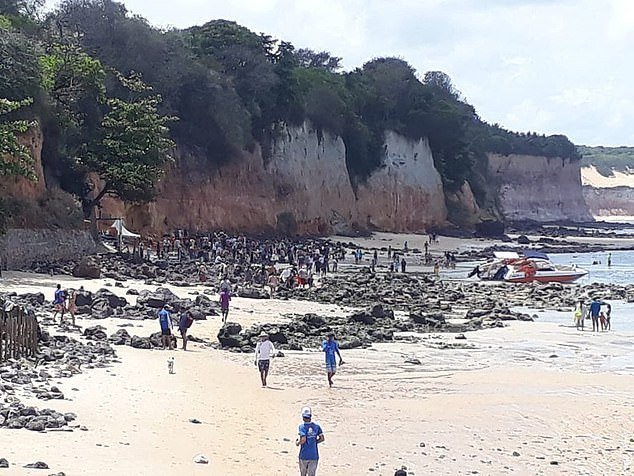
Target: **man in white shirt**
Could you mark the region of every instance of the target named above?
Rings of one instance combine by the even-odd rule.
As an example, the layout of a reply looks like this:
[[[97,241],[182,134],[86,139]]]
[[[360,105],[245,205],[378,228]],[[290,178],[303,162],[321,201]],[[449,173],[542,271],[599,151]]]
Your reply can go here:
[[[263,331],[260,335],[260,342],[256,345],[255,354],[255,364],[258,368],[261,376],[262,387],[267,387],[267,376],[268,376],[270,360],[275,355],[275,349],[267,334]]]

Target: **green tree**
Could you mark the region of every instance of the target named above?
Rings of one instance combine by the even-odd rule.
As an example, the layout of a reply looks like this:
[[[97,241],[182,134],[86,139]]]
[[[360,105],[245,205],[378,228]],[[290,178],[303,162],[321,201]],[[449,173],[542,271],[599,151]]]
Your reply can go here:
[[[22,107],[30,104],[32,100],[14,101],[0,98],[0,175],[7,176],[23,176],[36,181],[36,177],[33,170],[33,159],[28,148],[19,142],[19,136],[27,132],[29,128],[34,126],[34,122],[23,120],[13,120],[7,117],[9,115]]]
[[[155,185],[163,175],[167,164],[172,160],[170,154],[175,145],[169,137],[169,131],[167,125],[173,118],[162,115],[157,111],[161,100],[160,96],[150,94],[151,88],[143,83],[138,76],[134,75],[127,78],[120,76],[120,81],[135,96],[131,101],[113,97],[107,100],[108,111],[103,119],[100,137],[85,157],[80,160],[86,172],[97,173],[102,183],[100,190],[94,190],[92,196],[84,198],[84,210],[89,211],[94,219],[94,209],[106,195],[112,195],[129,202],[149,202],[155,197]]]

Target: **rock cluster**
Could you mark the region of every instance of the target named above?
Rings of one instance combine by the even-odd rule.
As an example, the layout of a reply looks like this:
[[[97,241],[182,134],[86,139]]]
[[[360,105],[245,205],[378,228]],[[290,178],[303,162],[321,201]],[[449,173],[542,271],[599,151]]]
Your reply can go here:
[[[0,428],[15,429],[26,429],[32,431],[44,431],[54,429],[59,429],[65,427],[76,419],[75,413],[62,413],[49,409],[43,409],[39,410],[31,406],[26,406],[18,402],[14,402],[9,404],[0,404]]]
[[[231,322],[224,325],[217,335],[221,348],[244,352],[252,352],[259,339],[260,332],[266,332],[273,343],[280,349],[301,350],[307,348],[317,348],[329,333],[334,333],[342,349],[349,349],[369,346],[374,343],[393,341],[396,332],[427,332],[431,330],[438,332],[462,332],[480,328],[497,326],[501,324],[497,317],[486,319],[484,315],[463,324],[453,324],[446,322],[442,313],[433,313],[411,312],[408,318],[396,318],[393,311],[378,304],[366,310],[357,312],[345,317],[337,316],[323,317],[312,313],[293,317],[290,323],[256,325],[244,330],[240,324]]]

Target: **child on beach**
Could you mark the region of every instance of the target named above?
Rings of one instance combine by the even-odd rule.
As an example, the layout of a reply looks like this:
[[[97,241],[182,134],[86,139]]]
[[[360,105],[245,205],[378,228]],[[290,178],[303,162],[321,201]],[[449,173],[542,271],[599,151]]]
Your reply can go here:
[[[581,329],[582,331],[584,328],[584,318],[585,312],[584,305],[583,301],[579,301],[576,306],[575,308],[574,315],[574,320],[576,327],[577,330]]]

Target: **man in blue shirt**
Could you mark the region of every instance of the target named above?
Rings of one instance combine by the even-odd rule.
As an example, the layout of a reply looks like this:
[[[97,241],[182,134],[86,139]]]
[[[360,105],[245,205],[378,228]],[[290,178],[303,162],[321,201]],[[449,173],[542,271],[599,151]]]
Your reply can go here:
[[[319,458],[318,448],[318,444],[323,442],[325,438],[321,427],[316,423],[312,423],[312,412],[310,407],[303,407],[301,414],[304,423],[299,425],[298,433],[299,437],[296,441],[296,445],[300,447],[299,458],[300,476],[315,476]]]
[[[337,364],[335,355],[339,356],[339,365],[343,365],[343,361],[339,350],[339,346],[337,342],[334,338],[334,334],[330,333],[327,340],[322,343],[322,350],[325,354],[325,360],[329,386],[332,387],[333,385],[332,377],[336,374],[336,368]]]
[[[66,300],[65,292],[61,288],[61,284],[56,284],[56,290],[54,294],[54,300],[53,302],[54,306],[53,323],[58,313],[61,313],[60,321],[60,325],[63,324],[64,319],[65,307],[65,298]]]
[[[168,310],[168,306],[166,303],[158,314],[159,322],[161,329],[163,351],[167,347],[169,347],[169,350],[173,350],[172,342],[171,329],[173,326],[170,314]]]
[[[601,302],[594,297],[590,305],[590,312],[592,323],[593,328],[593,332],[595,331],[599,331],[599,317],[601,306]]]

